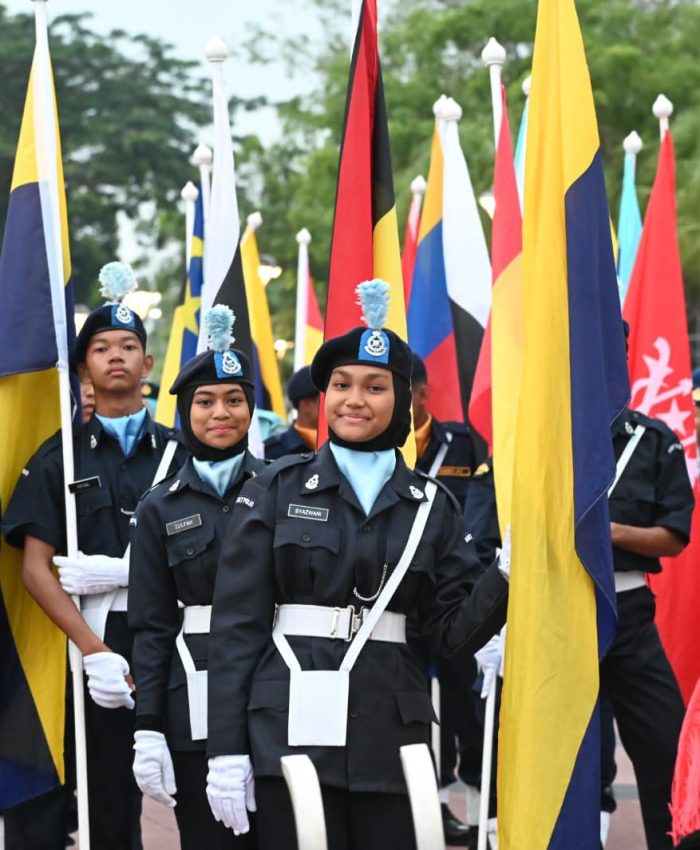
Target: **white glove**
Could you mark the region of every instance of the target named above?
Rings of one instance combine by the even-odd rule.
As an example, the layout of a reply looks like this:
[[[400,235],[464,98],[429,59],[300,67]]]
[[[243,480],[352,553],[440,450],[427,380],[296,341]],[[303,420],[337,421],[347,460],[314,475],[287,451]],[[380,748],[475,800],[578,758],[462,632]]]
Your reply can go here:
[[[59,580],[63,589],[70,595],[85,595],[108,592],[119,587],[126,587],[128,583],[129,562],[127,558],[117,558],[99,554],[93,555],[86,555],[78,550],[76,558],[57,556],[53,558],[53,562],[58,566]]]
[[[492,637],[484,646],[475,653],[475,658],[479,670],[483,675],[483,682],[481,692],[481,698],[486,698],[495,684],[496,678],[501,665],[501,642],[500,633]]]
[[[510,577],[511,561],[511,527],[508,523],[506,530],[505,536],[501,550],[499,555],[498,568],[504,578],[509,581]]]
[[[135,754],[133,766],[133,772],[138,786],[142,793],[169,807],[175,807],[176,801],[171,795],[177,792],[172,759],[164,736],[161,732],[148,730],[140,730],[135,732],[134,739],[134,746]]]
[[[135,704],[131,694],[131,689],[125,678],[129,673],[129,666],[125,659],[117,653],[109,652],[98,652],[84,656],[83,663],[85,671],[88,676],[88,690],[94,702],[101,707],[110,709],[122,707],[133,709]]]
[[[209,770],[207,778],[207,795],[214,818],[233,830],[235,836],[249,832],[249,823],[247,811],[256,811],[253,770],[249,755],[222,755],[208,759]]]

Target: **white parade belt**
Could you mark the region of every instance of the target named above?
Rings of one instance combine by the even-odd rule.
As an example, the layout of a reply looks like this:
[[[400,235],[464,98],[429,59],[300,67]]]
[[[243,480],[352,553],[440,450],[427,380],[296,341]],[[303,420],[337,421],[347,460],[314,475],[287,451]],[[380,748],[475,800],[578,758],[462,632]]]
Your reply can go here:
[[[345,608],[295,604],[283,604],[276,607],[274,628],[286,636],[320,637],[350,642],[370,611],[364,608],[357,615],[352,604]],[[369,636],[369,640],[396,643],[406,643],[406,615],[398,613],[384,611]]]
[[[640,588],[647,585],[646,574],[639,571],[626,571],[624,572],[616,572],[614,576],[616,593],[624,592]]]
[[[187,693],[191,736],[193,741],[207,739],[207,683],[208,675],[206,670],[197,670],[194,661],[183,636],[194,634],[206,634],[210,632],[211,611],[212,605],[195,605],[183,607],[183,625],[176,639],[176,647],[182,663],[186,676]]]

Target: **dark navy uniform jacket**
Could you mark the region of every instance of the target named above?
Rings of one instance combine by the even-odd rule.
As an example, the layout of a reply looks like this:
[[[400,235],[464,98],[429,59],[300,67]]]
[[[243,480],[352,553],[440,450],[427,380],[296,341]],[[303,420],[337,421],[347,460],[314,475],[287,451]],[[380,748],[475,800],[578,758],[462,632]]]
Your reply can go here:
[[[660,421],[627,408],[617,417],[612,426],[612,435],[615,458],[619,458],[638,424],[646,426],[646,430],[638,444],[609,500],[610,521],[640,527],[662,526],[673,531],[688,544],[694,500],[682,447],[672,430]],[[477,474],[471,486],[466,512],[469,527],[474,536],[484,564],[491,563],[496,546],[500,545],[492,470]],[[661,571],[660,559],[645,556],[613,546],[614,570],[619,571],[638,571],[656,573]]]
[[[416,463],[416,469],[428,473],[440,447],[449,440],[448,435],[452,435],[447,452],[435,477],[448,487],[460,504],[460,508],[464,507],[468,491],[476,464],[476,455],[469,427],[463,423],[453,422],[441,423],[433,417],[430,441],[423,455]]]
[[[129,626],[134,631],[133,672],[136,685],[137,728],[149,728],[165,732],[170,747],[176,750],[206,749],[206,741],[191,741],[185,672],[174,642],[182,624],[182,609],[177,605],[211,605],[218,559],[222,541],[236,499],[245,483],[265,467],[265,463],[246,452],[240,471],[222,498],[198,476],[190,458],[179,470],[150,491],[138,506],[132,526],[128,614]],[[193,634],[184,637],[197,669],[207,670],[208,634]]]
[[[385,563],[393,570],[402,554],[419,504],[424,501],[425,477],[409,470],[398,454],[395,470],[366,517],[349,482],[341,473],[327,444],[314,456],[308,454],[278,460],[243,488],[223,545],[215,588],[209,661],[209,755],[251,753],[257,776],[281,776],[280,756],[303,751],[312,758],[323,784],[352,790],[406,793],[399,757],[399,746],[428,741],[433,714],[422,665],[406,644],[368,641],[351,673],[347,747],[287,747],[289,672],[271,637],[275,604],[293,603],[344,607],[363,604],[353,595],[353,587],[365,598],[377,592]],[[507,608],[507,584],[495,567],[476,584],[481,569],[452,496],[440,485],[423,538],[407,573],[387,609],[416,616],[433,651],[440,653],[473,652],[502,627]],[[338,669],[348,645],[344,641],[300,636],[288,639],[303,669]]]
[[[310,452],[308,447],[294,426],[290,426],[289,428],[279,433],[274,434],[267,439],[264,444],[265,459],[274,460],[292,454],[298,454]]]
[[[147,413],[142,436],[129,455],[125,457],[118,442],[106,432],[95,415],[74,435],[75,479],[85,482],[76,494],[76,501],[79,549],[86,554],[100,554],[122,558],[129,542],[129,522],[141,497],[151,485],[167,442],[176,437],[176,432],[152,421]],[[3,532],[8,543],[21,548],[27,534],[53,546],[58,553],[66,553],[66,543],[61,436],[58,431],[39,448],[21,474],[3,520]],[[105,642],[112,650],[121,654],[129,661],[131,652],[131,639],[127,629],[125,612],[111,612],[107,618]],[[180,445],[174,464],[176,468],[187,455]]]
[[[627,408],[618,417],[612,425],[613,442],[616,458],[620,457],[637,424],[643,424],[646,429],[609,500],[611,522],[641,527],[661,526],[675,532],[687,545],[689,538],[694,500],[683,449],[674,432],[663,422]],[[660,559],[641,555],[613,546],[615,571],[635,570],[652,573],[662,572]]]

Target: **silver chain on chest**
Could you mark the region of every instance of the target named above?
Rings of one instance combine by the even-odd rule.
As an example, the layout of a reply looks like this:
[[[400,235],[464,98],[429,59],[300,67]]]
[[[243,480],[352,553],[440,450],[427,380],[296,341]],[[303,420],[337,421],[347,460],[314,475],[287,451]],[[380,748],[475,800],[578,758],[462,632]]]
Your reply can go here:
[[[378,589],[375,594],[367,597],[362,596],[358,591],[356,585],[353,589],[354,596],[363,602],[372,602],[376,600],[382,591],[386,579],[388,568],[388,564],[384,562],[380,583]]]

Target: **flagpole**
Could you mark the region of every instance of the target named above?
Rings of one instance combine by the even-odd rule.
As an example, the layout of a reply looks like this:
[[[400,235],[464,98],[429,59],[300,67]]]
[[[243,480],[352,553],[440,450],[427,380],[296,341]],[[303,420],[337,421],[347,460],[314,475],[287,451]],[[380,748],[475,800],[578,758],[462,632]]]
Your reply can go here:
[[[484,48],[481,55],[482,62],[489,70],[494,131],[494,145],[497,150],[501,123],[502,113],[501,83],[502,75],[502,68],[507,54],[503,47],[495,38],[491,37]]]
[[[309,263],[308,249],[311,239],[311,233],[305,227],[295,235],[298,246],[297,282],[296,295],[295,334],[294,363],[294,372],[304,367],[305,361],[306,330],[308,307]]]
[[[630,161],[632,165],[633,176],[636,171],[636,160],[637,156],[642,149],[643,145],[642,139],[636,131],[632,131],[623,141],[623,148],[626,155],[630,157]]]
[[[673,112],[674,108],[673,103],[663,94],[659,94],[652,107],[652,111],[655,117],[659,120],[660,138],[662,142],[669,129],[669,119]]]
[[[68,558],[76,558],[78,549],[77,522],[75,496],[68,487],[75,480],[72,429],[73,431],[69,364],[62,228],[58,193],[59,181],[57,165],[58,141],[56,133],[55,104],[48,40],[48,24],[45,0],[34,0],[36,40],[35,59],[36,85],[34,103],[34,113],[37,163],[42,189],[42,211],[46,223],[45,238],[54,325],[56,329],[57,364],[59,391],[67,552]],[[76,783],[78,795],[78,820],[81,844],[86,850],[90,847],[83,673],[82,656],[77,646],[69,640],[69,656],[73,685],[76,761]],[[80,597],[72,596],[74,604],[80,610]]]
[[[211,187],[211,171],[213,160],[213,154],[211,149],[204,143],[200,143],[195,149],[190,160],[193,165],[199,168],[203,208],[205,232],[205,237],[209,214]]]
[[[185,203],[185,238],[186,260],[186,273],[188,272],[191,258],[192,238],[194,225],[195,207],[199,192],[195,185],[189,180],[182,189],[180,194],[182,199]]]

